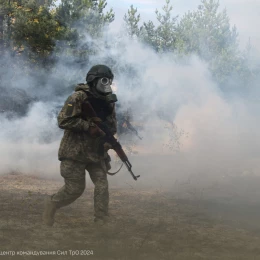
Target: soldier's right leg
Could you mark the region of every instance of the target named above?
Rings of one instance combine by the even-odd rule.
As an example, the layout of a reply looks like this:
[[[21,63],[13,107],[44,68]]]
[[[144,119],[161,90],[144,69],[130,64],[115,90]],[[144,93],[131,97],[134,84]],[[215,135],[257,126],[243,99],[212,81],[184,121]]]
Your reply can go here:
[[[70,204],[74,201],[81,196],[84,191],[85,187],[85,164],[70,160],[65,160],[61,162],[60,167],[61,174],[64,179],[65,185],[56,193],[50,196],[45,202],[45,208],[43,216],[43,220],[46,225],[52,226],[54,222],[54,216],[57,209],[65,206]]]

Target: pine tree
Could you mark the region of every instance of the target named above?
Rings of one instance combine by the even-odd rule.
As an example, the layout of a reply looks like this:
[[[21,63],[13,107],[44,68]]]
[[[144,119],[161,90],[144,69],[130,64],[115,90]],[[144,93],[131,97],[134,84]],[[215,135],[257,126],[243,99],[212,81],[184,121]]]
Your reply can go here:
[[[170,0],[166,0],[166,2],[162,9],[165,13],[160,13],[157,9],[156,12],[156,16],[159,23],[159,24],[156,30],[157,40],[157,47],[158,51],[162,52],[169,51],[173,51],[175,46],[175,41],[176,37],[175,33],[177,16],[173,17],[171,11],[172,13],[173,8],[170,4]]]
[[[15,3],[14,8],[14,16],[12,24],[12,39],[14,42],[16,48],[22,49],[26,52],[30,52],[35,55],[33,59],[35,59],[47,56],[52,52],[55,46],[55,40],[62,35],[62,28],[55,19],[53,14],[47,6],[39,5],[39,3],[33,0],[29,0],[20,6]]]
[[[172,12],[173,8],[170,4],[170,0],[166,0],[165,4],[162,9],[163,12],[155,11],[157,20],[159,24],[157,28],[152,21],[147,22],[149,23],[144,22],[140,28],[140,32],[139,34],[142,41],[152,47],[155,51],[160,52],[167,52],[174,51],[175,47],[176,35],[176,26],[177,16],[172,17]],[[140,14],[139,19],[140,21]]]
[[[142,29],[143,28],[139,28],[140,16],[140,14],[137,14],[137,8],[134,8],[132,4],[128,10],[127,14],[125,14],[123,19],[124,19],[126,30],[128,35],[133,38],[133,37],[137,37],[138,38]]]
[[[238,47],[238,34],[235,26],[231,27],[229,22],[229,18],[226,11],[227,10],[219,11],[219,2],[215,0],[202,0],[201,3],[196,11],[186,13],[179,22],[177,29],[177,36],[176,47],[179,53],[183,55],[192,54],[196,54],[204,60],[208,62],[213,75],[217,82],[221,85],[226,85],[230,84],[230,78],[240,78],[240,82],[246,83],[242,80],[246,79],[245,75],[248,71],[241,53]]]
[[[144,21],[143,26],[140,32],[141,38],[144,43],[151,47],[155,50],[158,51],[157,40],[157,33],[156,28],[153,22],[151,21],[146,22],[148,23],[145,22]]]
[[[11,23],[11,16],[13,8],[12,7],[12,2],[9,0],[0,0],[0,52],[2,55],[4,51],[9,45],[10,47]]]

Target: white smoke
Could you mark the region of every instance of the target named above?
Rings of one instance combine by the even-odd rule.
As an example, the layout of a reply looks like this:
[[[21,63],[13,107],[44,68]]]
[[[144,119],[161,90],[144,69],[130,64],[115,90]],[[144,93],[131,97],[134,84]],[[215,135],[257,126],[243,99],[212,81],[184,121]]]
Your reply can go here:
[[[50,113],[53,105],[52,103],[37,102],[32,107],[26,117],[11,119],[7,119],[2,114],[1,119],[2,130],[0,134],[0,139],[1,143],[0,154],[2,162],[0,168],[1,173],[17,172],[22,173],[34,174],[43,176],[53,174],[58,170],[57,165],[57,157],[58,141],[61,137],[61,131],[58,130],[56,120]]]
[[[105,63],[109,58],[115,62],[111,66],[114,72],[118,98],[122,108],[131,108],[135,121],[143,126],[141,133],[143,140],[136,143],[136,155],[128,155],[133,167],[133,171],[142,176],[135,185],[143,185],[152,186],[160,184],[169,187],[178,179],[193,175],[214,178],[229,175],[235,175],[247,171],[259,174],[259,125],[258,104],[238,96],[231,98],[224,95],[212,80],[207,64],[195,56],[180,60],[171,54],[159,54],[139,42],[127,38],[112,29],[105,32],[103,39],[95,43],[100,50],[99,54],[91,57],[89,66],[79,78],[73,77],[75,84],[84,81],[86,72],[92,65]],[[43,177],[59,177],[59,164],[57,156],[59,144],[62,134],[56,123],[57,107],[61,107],[67,96],[63,92],[69,93],[65,80],[71,81],[71,75],[78,75],[78,68],[65,68],[61,59],[54,71],[64,78],[64,85],[59,87],[59,91],[62,95],[56,93],[52,87],[52,82],[48,82],[47,88],[40,86],[34,90],[40,100],[32,106],[25,117],[10,119],[1,116],[0,153],[2,160],[0,170],[1,174],[15,171],[30,174],[37,174]],[[131,181],[131,177],[126,175],[125,170],[116,177],[110,178],[112,185],[119,185]],[[28,89],[28,84],[34,85],[35,81],[29,83],[25,75],[21,80],[20,88]],[[84,40],[94,42],[89,36]]]

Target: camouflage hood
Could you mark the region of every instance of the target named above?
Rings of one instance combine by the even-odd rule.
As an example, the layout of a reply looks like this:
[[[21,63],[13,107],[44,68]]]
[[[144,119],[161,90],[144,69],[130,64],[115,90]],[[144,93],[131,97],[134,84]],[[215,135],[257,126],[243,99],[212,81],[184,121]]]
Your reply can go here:
[[[82,90],[86,92],[90,91],[90,88],[87,84],[81,83],[79,84],[75,87],[75,90],[76,92]]]
[[[95,88],[91,89],[90,88],[88,84],[80,83],[75,88],[75,92],[82,91],[91,93],[91,95],[98,99],[106,101],[108,103],[113,103],[117,101],[117,99],[116,95],[112,93],[108,95],[103,95],[99,94]]]

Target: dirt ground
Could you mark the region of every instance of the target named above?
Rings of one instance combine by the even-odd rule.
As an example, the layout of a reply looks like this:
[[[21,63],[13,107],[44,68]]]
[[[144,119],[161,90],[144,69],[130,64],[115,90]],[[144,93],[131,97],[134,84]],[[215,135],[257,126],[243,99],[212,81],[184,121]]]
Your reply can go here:
[[[120,189],[110,186],[110,202],[111,222],[106,226],[98,228],[93,225],[93,187],[88,185],[83,195],[74,203],[57,211],[55,225],[51,228],[44,227],[41,223],[44,197],[56,191],[62,184],[62,180],[48,180],[37,177],[20,174],[8,174],[0,177],[0,186],[1,190],[0,205],[1,209],[0,218],[0,259],[61,259],[124,260],[195,260],[199,259],[226,260],[252,260],[260,259],[260,199],[259,190],[260,178],[253,176],[250,182],[246,181],[241,177],[225,183],[216,183],[206,188],[197,187],[188,183],[176,183],[176,188],[172,190],[150,189],[136,189],[130,186],[126,189]],[[50,254],[43,256],[31,255],[17,256],[17,254],[29,254],[30,251],[40,254]],[[237,187],[237,194],[231,190],[232,185]],[[10,251],[15,252],[15,255],[2,255]]]

